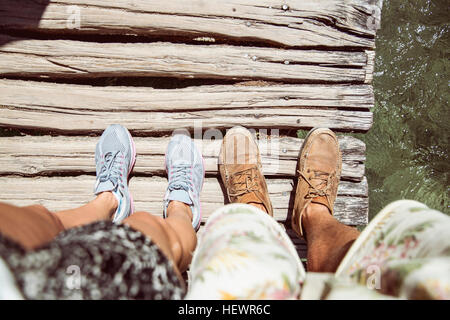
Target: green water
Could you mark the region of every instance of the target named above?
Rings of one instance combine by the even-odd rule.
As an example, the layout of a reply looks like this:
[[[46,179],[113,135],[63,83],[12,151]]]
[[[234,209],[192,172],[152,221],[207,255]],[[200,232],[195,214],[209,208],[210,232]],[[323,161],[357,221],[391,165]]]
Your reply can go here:
[[[374,86],[376,103],[374,110],[374,125],[369,133],[361,138],[367,145],[367,175],[370,186],[370,216],[372,217],[384,206],[394,200],[404,198],[417,200],[448,214],[450,189],[449,144],[450,111],[448,106],[450,73],[449,50],[449,10],[450,2],[446,0],[385,0],[382,13],[382,24],[377,36]]]
[[[449,159],[449,85],[450,81],[449,68],[449,24],[450,20],[448,0],[384,0],[381,27],[377,34],[374,88],[375,93],[374,124],[368,134],[355,135],[366,143],[367,147],[366,173],[369,184],[370,208],[370,219],[388,203],[398,199],[412,199],[420,201],[449,215],[449,192],[450,188]]]

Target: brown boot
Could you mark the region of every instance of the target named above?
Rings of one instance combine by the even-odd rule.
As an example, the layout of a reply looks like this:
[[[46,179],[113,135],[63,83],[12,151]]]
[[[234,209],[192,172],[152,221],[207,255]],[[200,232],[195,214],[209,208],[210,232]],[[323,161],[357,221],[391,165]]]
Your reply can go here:
[[[269,215],[273,217],[273,210],[269,196],[267,185],[264,177],[261,171],[261,161],[258,146],[256,142],[249,131],[242,127],[234,127],[228,131],[224,138],[219,156],[219,170],[225,187],[227,191],[229,201],[232,203],[243,203],[256,205],[264,208]]]
[[[325,205],[332,215],[341,173],[342,159],[337,139],[335,135],[331,130],[324,128],[316,128],[310,131],[304,142],[300,152],[298,164],[298,183],[296,191],[294,207],[292,217],[292,227],[299,236],[303,238],[303,232],[301,223],[303,214],[307,206],[311,203],[317,203]]]

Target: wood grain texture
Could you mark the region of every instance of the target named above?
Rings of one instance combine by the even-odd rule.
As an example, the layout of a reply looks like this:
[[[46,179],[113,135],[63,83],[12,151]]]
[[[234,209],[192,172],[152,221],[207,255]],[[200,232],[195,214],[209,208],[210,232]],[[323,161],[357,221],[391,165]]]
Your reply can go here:
[[[215,0],[201,1],[167,1],[129,0],[104,1],[98,0],[55,0],[39,2],[22,0],[4,2],[0,11],[0,27],[16,30],[37,30],[55,33],[86,34],[120,34],[158,36],[182,36],[192,39],[207,38],[243,41],[255,41],[288,46],[362,47],[375,47],[374,39],[376,30],[379,26],[382,1],[347,0],[292,0],[285,3],[274,0],[250,0],[228,1]],[[74,20],[74,15],[79,12],[80,20]]]
[[[147,87],[95,86],[52,83],[43,82],[0,79],[0,106],[15,108],[39,109],[52,111],[87,110],[103,112],[108,111],[138,111],[142,112],[159,111],[182,111],[249,108],[270,108],[293,107],[349,109],[362,110],[368,110],[374,106],[374,96],[372,86],[368,85],[336,85],[304,84],[288,85],[259,83],[252,86],[253,82],[233,85],[194,86],[177,89],[155,89]]]
[[[39,203],[54,211],[72,208],[80,206],[93,198],[92,192],[95,181],[95,176],[79,176],[77,177],[37,177],[33,178],[17,177],[0,177],[0,201],[14,204],[20,206],[35,204]],[[367,182],[364,178],[360,183],[348,182],[341,182],[335,204],[335,217],[343,223],[351,225],[362,225],[367,224],[368,197],[361,195],[361,190],[367,190]],[[162,201],[167,185],[167,179],[160,177],[133,177],[130,182],[130,189],[133,195],[136,210],[149,212],[158,215],[162,215]],[[292,200],[293,179],[267,179],[268,187],[274,210],[274,218],[279,221],[286,221]],[[201,196],[204,222],[210,214],[226,202],[219,182],[216,178],[206,178]]]
[[[0,47],[0,76],[79,78],[108,76],[113,77],[127,76],[132,77],[164,77],[242,80],[273,80],[289,82],[328,83],[369,83],[374,69],[367,64],[368,58],[367,52],[311,50],[289,50],[273,48],[232,46],[228,45],[193,45],[164,42],[146,43],[98,43],[68,40],[29,40],[0,35],[0,42],[6,43]]]
[[[8,80],[2,79],[0,83],[0,125],[21,128],[28,128],[66,133],[79,133],[100,132],[110,123],[122,123],[135,133],[148,134],[171,131],[180,128],[186,128],[192,130],[200,125],[204,128],[228,128],[238,124],[251,128],[295,129],[302,128],[306,129],[316,126],[325,126],[336,130],[351,131],[366,131],[372,126],[372,113],[367,109],[374,105],[373,89],[368,85],[269,85],[261,86],[233,85],[199,86],[177,89],[156,89],[140,87],[102,87],[48,83],[32,81]]]
[[[0,175],[24,175],[28,176],[43,175],[77,174],[84,173],[95,174],[94,157],[94,151],[98,138],[94,137],[40,136],[22,136],[20,137],[6,137],[0,138]],[[262,156],[263,170],[265,175],[292,177],[296,176],[297,158],[304,140],[290,137],[278,138],[271,135],[270,139],[258,139]],[[141,137],[134,138],[137,151],[137,159],[134,172],[139,175],[165,175],[164,155],[170,138],[166,137],[157,138],[153,137],[141,138]],[[339,136],[340,147],[343,157],[343,164],[342,179],[357,181],[361,181],[364,175],[365,145],[362,141],[350,136]],[[218,175],[218,156],[223,140],[210,140],[204,135],[203,138],[193,139],[204,158],[205,167],[207,175]]]
[[[224,110],[211,110],[184,112],[99,112],[87,110],[49,111],[38,106],[34,109],[19,109],[0,106],[0,126],[56,132],[66,134],[76,134],[101,133],[109,124],[119,123],[128,128],[131,132],[141,135],[150,135],[160,133],[169,133],[177,129],[184,128],[191,131],[200,129],[225,129],[240,125],[250,128],[283,129],[310,129],[318,126],[331,128],[333,130],[346,132],[351,131],[365,132],[369,130],[373,122],[372,113],[364,111],[355,111],[320,109],[288,108],[260,108]]]

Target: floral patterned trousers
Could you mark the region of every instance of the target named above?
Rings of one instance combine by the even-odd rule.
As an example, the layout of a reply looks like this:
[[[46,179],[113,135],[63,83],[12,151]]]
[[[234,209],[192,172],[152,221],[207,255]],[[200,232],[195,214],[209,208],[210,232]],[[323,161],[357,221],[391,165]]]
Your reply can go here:
[[[195,251],[189,273],[189,289],[186,299],[390,299],[394,298],[407,299],[450,299],[450,217],[415,201],[401,200],[390,204],[374,218],[354,243],[342,261],[335,274],[305,272],[293,244],[281,226],[271,217],[253,206],[242,204],[231,204],[218,209],[208,220]]]

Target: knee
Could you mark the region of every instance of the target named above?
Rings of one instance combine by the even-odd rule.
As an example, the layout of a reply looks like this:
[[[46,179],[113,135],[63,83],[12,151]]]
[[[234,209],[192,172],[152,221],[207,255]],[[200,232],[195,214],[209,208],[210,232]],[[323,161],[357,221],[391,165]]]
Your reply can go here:
[[[149,222],[153,224],[158,222],[159,218],[158,220],[159,217],[150,213],[142,211],[140,211],[134,213],[122,221],[125,223],[131,221],[138,221],[145,222],[149,223]]]
[[[155,230],[161,232],[166,232],[163,218],[152,214],[147,212],[139,211],[141,212],[136,212],[122,221],[123,224],[127,224],[140,231],[146,233],[151,231],[149,230]]]

